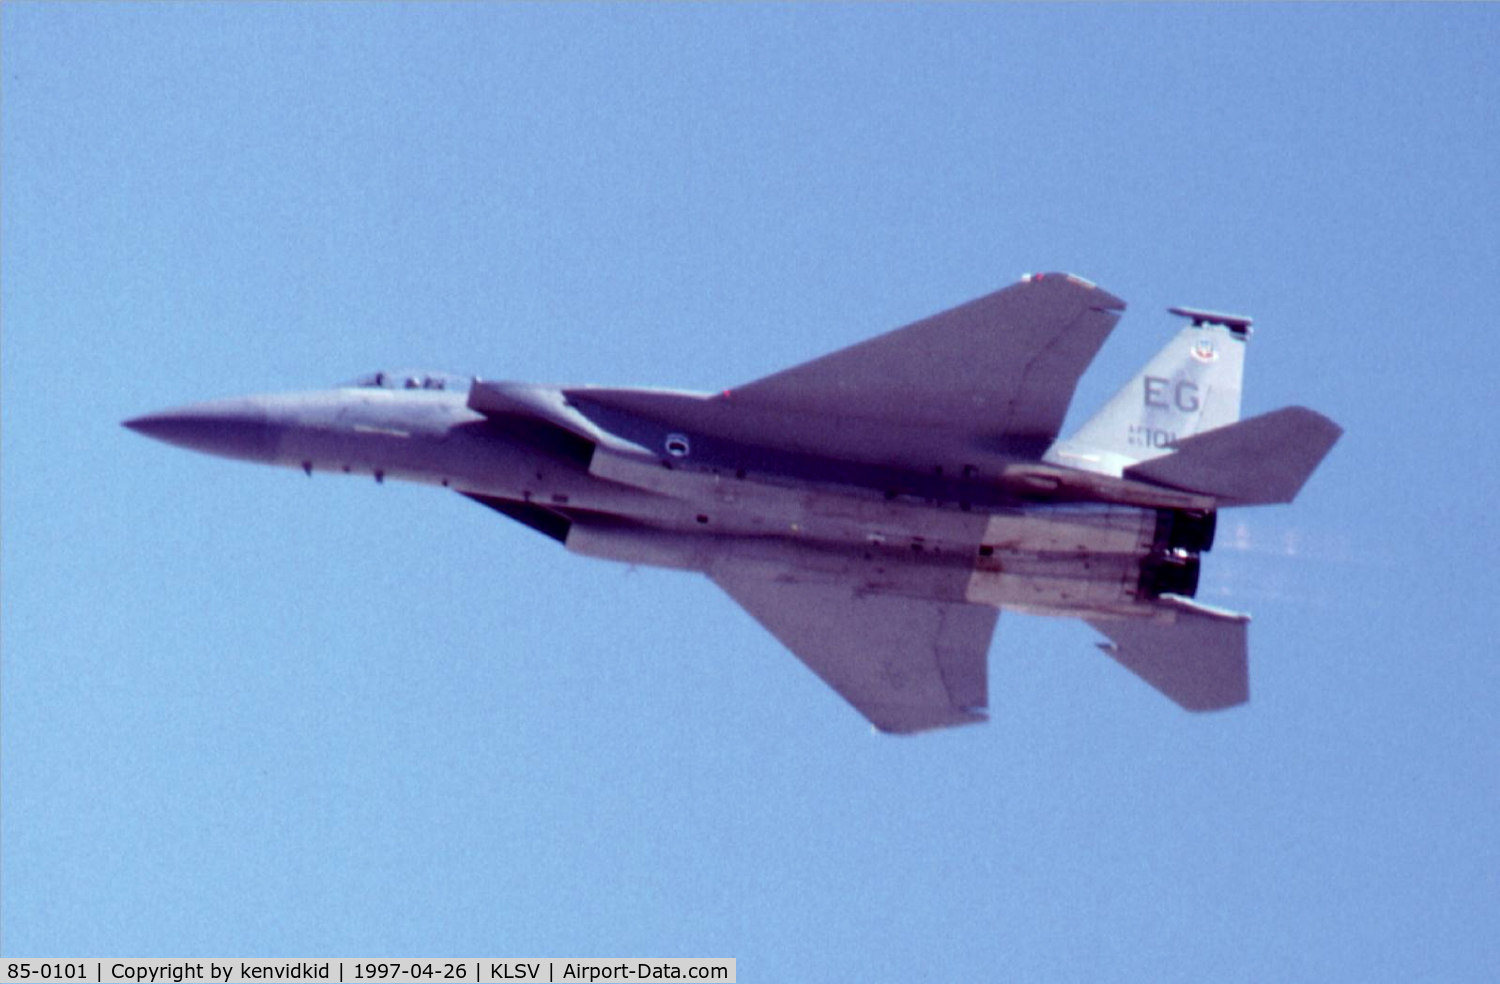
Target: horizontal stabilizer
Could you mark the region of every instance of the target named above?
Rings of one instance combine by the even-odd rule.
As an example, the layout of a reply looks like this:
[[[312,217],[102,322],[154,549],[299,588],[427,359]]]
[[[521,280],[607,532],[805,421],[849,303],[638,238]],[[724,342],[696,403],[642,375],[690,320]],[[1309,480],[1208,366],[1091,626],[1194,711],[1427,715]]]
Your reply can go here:
[[[1173,622],[1146,618],[1089,619],[1089,624],[1112,641],[1099,646],[1111,657],[1183,708],[1193,711],[1217,710],[1238,705],[1248,701],[1248,616],[1199,605],[1178,596],[1166,595],[1160,600],[1176,613]]]
[[[1131,466],[1124,471],[1125,477],[1216,497],[1224,506],[1242,506],[1291,502],[1343,432],[1337,424],[1317,412],[1301,407],[1288,407],[1177,441],[1174,453]]]

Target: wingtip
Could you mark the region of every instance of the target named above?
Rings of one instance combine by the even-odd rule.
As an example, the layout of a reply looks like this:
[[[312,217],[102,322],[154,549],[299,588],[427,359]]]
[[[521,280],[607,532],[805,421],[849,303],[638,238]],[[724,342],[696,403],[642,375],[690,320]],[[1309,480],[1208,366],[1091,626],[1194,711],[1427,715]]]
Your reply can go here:
[[[1127,306],[1124,300],[1099,287],[1095,282],[1079,275],[1064,271],[1048,271],[1039,273],[1026,273],[1021,275],[1019,283],[1024,284],[1064,282],[1093,293],[1092,306],[1098,309],[1113,311],[1124,311]]]

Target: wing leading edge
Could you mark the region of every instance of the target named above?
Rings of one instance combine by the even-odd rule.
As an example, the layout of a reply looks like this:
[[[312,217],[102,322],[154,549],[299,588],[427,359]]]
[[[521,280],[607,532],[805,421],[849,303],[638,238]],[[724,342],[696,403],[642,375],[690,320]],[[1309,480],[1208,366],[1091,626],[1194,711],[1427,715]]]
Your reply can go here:
[[[959,603],[943,603],[901,596],[860,594],[852,584],[799,582],[734,571],[715,571],[710,577],[814,672],[882,732],[912,733],[987,720],[987,653],[999,612],[994,608]]]

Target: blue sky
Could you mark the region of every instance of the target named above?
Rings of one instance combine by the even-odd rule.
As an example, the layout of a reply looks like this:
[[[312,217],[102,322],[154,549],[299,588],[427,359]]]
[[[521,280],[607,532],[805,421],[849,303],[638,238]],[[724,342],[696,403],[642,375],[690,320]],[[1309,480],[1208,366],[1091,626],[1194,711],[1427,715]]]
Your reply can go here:
[[[3,869],[0,944],[6,955],[735,956],[743,980],[1490,980],[1500,960],[1500,727],[1495,710],[1498,377],[1491,342],[1500,269],[1500,11],[1491,6],[1039,6],[7,5],[0,9],[3,628]],[[1305,402],[1349,432],[1294,506],[1226,514],[1200,597],[1252,612],[1252,703],[1223,715],[1185,715],[1099,654],[1085,625],[1006,615],[991,652],[991,724],[911,740],[881,738],[704,579],[586,561],[449,493],[246,466],[149,443],[117,426],[125,417],[205,398],[329,385],[374,368],[417,365],[523,380],[721,388],[757,377],[1047,269],[1073,269],[1130,301],[1130,309],[1081,385],[1069,426],[1080,423],[1175,331],[1165,306],[1186,303],[1254,314],[1245,412]]]

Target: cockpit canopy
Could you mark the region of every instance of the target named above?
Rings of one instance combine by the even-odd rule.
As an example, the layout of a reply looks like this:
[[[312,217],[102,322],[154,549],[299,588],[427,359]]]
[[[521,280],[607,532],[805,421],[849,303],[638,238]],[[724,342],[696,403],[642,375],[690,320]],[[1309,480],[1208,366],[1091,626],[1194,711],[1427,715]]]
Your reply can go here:
[[[377,371],[360,376],[343,384],[343,388],[374,388],[394,390],[426,390],[466,392],[472,383],[473,377],[435,371],[413,370]]]

